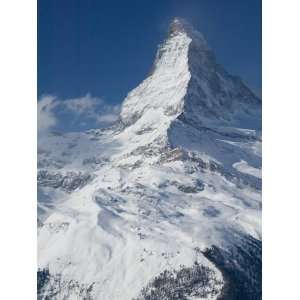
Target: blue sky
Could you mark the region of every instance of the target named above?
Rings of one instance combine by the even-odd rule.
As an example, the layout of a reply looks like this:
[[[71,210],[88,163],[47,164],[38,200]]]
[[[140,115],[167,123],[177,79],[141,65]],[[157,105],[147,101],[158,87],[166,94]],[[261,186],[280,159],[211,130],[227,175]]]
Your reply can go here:
[[[211,47],[215,52],[219,61],[231,73],[241,76],[244,80],[255,92],[260,93],[261,87],[261,0],[132,0],[128,1],[81,0],[38,0],[38,96],[40,100],[46,95],[51,95],[55,102],[54,107],[58,108],[58,101],[90,98],[99,100],[105,106],[104,113],[118,112],[118,106],[130,90],[136,86],[147,76],[152,64],[158,44],[164,39],[169,22],[176,16],[183,17],[192,23],[194,27],[203,33]],[[70,130],[79,122],[72,121],[68,123],[68,118],[64,116],[66,128]],[[83,129],[90,127],[86,124]]]

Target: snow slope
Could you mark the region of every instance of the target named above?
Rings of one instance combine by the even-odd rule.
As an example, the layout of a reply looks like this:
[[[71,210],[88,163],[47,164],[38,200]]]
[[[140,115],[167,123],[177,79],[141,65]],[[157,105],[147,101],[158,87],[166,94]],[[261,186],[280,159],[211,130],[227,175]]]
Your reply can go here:
[[[112,128],[91,130],[87,132],[64,134],[52,133],[39,139],[38,160],[38,265],[38,298],[122,300],[139,299],[260,299],[261,205],[261,178],[258,172],[261,164],[260,149],[260,123],[261,101],[243,83],[240,79],[227,73],[217,62],[215,57],[202,35],[182,19],[174,19],[166,39],[159,48],[151,74],[135,89],[129,93],[123,103],[119,121]]]

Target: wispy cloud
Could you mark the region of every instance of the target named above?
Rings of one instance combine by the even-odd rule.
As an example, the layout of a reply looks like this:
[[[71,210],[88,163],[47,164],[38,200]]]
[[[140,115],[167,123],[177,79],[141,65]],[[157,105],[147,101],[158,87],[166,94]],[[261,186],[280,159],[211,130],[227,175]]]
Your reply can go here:
[[[41,133],[51,130],[70,131],[80,131],[94,128],[107,126],[116,121],[119,117],[120,105],[112,105],[105,102],[102,98],[94,97],[87,93],[85,96],[77,98],[65,99],[60,99],[52,95],[43,96],[38,101],[38,131]]]
[[[43,133],[48,131],[52,128],[57,124],[57,120],[53,110],[55,106],[55,97],[51,96],[44,96],[39,102],[38,100],[37,109],[37,113],[38,129],[38,133]]]

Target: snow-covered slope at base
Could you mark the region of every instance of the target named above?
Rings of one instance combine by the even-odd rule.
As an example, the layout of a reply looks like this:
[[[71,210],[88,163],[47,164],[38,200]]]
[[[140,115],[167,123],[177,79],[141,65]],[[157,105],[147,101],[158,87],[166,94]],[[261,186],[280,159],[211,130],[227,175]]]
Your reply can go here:
[[[259,117],[254,114],[260,110],[260,102],[242,83],[226,73],[216,62],[203,37],[183,21],[175,19],[170,28],[169,37],[159,49],[152,74],[127,96],[123,105],[119,123],[111,128],[80,133],[60,134],[50,134],[39,138],[38,161],[38,230],[39,298],[61,299],[138,300],[153,299],[216,299],[227,295],[227,299],[258,299],[259,289],[261,222],[261,179],[254,170],[259,170],[261,161],[260,154]],[[235,127],[244,124],[245,128]]]
[[[123,158],[121,166],[119,159],[106,161],[100,157],[108,155],[104,148],[100,153],[101,145],[106,143],[109,150],[116,143],[114,138],[109,143],[107,137],[97,140],[85,134],[77,135],[77,144],[70,150],[69,157],[76,156],[77,162],[82,162],[81,166],[69,164],[54,171],[59,174],[65,170],[78,170],[92,175],[94,179],[85,186],[68,193],[58,188],[54,189],[53,194],[60,194],[59,201],[54,201],[51,197],[51,205],[45,213],[46,219],[40,213],[42,224],[39,229],[39,268],[49,268],[51,273],[61,275],[64,281],[74,280],[86,286],[93,284],[93,294],[96,299],[133,299],[149,281],[166,269],[179,269],[181,265],[190,266],[196,261],[215,270],[218,279],[223,280],[219,270],[196,249],[204,250],[212,245],[226,248],[230,240],[230,230],[237,230],[260,239],[260,191],[242,182],[239,187],[217,171],[211,171],[211,166],[202,165],[201,159],[177,149],[163,152],[159,163],[147,164],[135,168],[131,158]],[[51,137],[53,144],[62,146],[61,153],[68,147],[68,137]],[[81,148],[90,137],[90,147]],[[45,206],[45,201],[41,198],[39,204]],[[141,160],[147,161],[148,157],[142,156]],[[91,163],[87,164],[89,156]]]

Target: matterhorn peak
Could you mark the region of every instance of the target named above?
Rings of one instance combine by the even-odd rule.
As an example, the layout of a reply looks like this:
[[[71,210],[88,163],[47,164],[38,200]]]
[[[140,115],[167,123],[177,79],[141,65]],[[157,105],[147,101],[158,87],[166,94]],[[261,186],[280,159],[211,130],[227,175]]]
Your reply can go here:
[[[197,31],[186,21],[180,18],[176,18],[170,23],[168,36],[164,42],[159,46],[151,75],[147,78],[136,88],[128,94],[122,106],[121,115],[122,122],[127,126],[135,124],[135,127],[148,127],[150,121],[162,128],[163,123],[167,129],[173,121],[179,118],[197,127],[204,126],[238,126],[248,128],[252,126],[259,127],[260,123],[259,119],[260,101],[242,81],[231,75],[218,63],[213,52],[208,46],[202,34]]]

